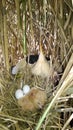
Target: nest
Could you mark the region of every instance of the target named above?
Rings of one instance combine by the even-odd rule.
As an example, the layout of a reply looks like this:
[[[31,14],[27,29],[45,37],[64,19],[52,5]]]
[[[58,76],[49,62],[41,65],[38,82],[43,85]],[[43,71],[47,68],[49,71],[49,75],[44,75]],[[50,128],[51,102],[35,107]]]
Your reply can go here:
[[[45,86],[46,82],[45,81],[44,83],[45,79],[42,80],[42,78],[37,76],[37,77],[32,75],[29,67],[27,65],[26,70],[26,71],[21,70],[18,75],[13,76],[6,71],[4,67],[3,71],[1,73],[1,78],[0,95],[0,124],[1,130],[3,129],[3,130],[5,129],[10,130],[8,129],[12,130],[15,129],[24,130],[22,129],[27,130],[27,129],[29,130],[34,129],[38,121],[38,120],[42,114],[43,112],[46,108],[46,106],[48,102],[48,99],[46,104],[41,111],[38,110],[34,112],[29,112],[31,111],[25,112],[23,111],[18,104],[17,99],[15,97],[15,92],[17,89],[22,87],[21,85],[23,81],[23,84],[29,84],[31,88],[37,86],[42,87],[40,88],[45,88],[46,90]]]
[[[1,73],[0,80],[1,80],[0,89],[0,126],[1,130],[14,130],[12,129],[21,130],[31,130],[35,129],[36,126],[38,122],[38,120],[42,115],[43,113],[46,109],[48,105],[51,101],[53,97],[53,93],[54,94],[52,81],[50,81],[50,85],[46,78],[44,80],[42,77],[38,76],[33,76],[30,70],[30,67],[27,65],[24,69],[26,71],[23,71],[23,69],[17,75],[13,76],[6,71],[4,67],[4,69]],[[17,89],[22,87],[22,84],[26,84],[30,85],[31,88],[36,86],[41,87],[41,88],[46,90],[48,98],[46,103],[44,107],[40,110],[37,110],[33,112],[28,111],[28,112],[23,111],[18,104],[17,99],[15,97],[15,92]],[[62,127],[62,120],[60,115],[61,111],[59,113],[59,108],[63,107],[63,105],[67,106],[69,104],[65,104],[65,102],[61,102],[61,101],[56,103],[56,106],[54,106],[54,111],[53,108],[49,114],[51,115],[48,115],[47,116],[40,129],[45,129],[45,130],[55,128],[53,127],[54,125],[57,129]],[[50,116],[50,118],[48,117]]]

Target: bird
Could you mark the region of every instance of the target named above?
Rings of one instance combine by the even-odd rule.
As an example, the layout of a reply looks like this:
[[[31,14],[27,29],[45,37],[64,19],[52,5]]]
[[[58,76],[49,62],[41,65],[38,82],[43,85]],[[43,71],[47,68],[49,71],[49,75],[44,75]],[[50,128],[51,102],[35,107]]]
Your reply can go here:
[[[27,64],[32,66],[38,61],[39,57],[39,55],[37,54],[33,54],[29,55],[22,59],[18,62],[17,63],[16,65],[12,66],[11,67],[11,73],[12,75],[16,75],[20,70],[21,72],[21,69],[24,69],[26,65]],[[48,62],[50,60],[49,57],[45,57]]]
[[[26,56],[26,62],[29,64],[35,64],[33,63],[37,62],[38,58],[39,58],[39,54],[31,54],[28,56]],[[49,57],[45,57],[48,62],[50,59]]]
[[[37,61],[31,69],[32,74],[35,74],[33,75],[44,77],[42,78],[48,77],[52,70],[52,68],[50,68],[50,64],[45,57],[43,52],[42,45],[40,42],[40,52],[39,57]]]

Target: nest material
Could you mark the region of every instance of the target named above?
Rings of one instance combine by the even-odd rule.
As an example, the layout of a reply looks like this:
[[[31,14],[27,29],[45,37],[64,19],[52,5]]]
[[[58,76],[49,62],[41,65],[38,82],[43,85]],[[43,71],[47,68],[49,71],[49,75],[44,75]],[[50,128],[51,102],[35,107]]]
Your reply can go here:
[[[22,68],[22,71],[17,75],[13,76],[9,75],[9,74],[4,68],[4,74],[2,71],[0,77],[1,81],[0,92],[0,119],[1,129],[5,129],[12,130],[14,129],[19,130],[25,130],[30,129],[28,130],[35,129],[36,123],[37,125],[38,120],[42,115],[43,111],[45,111],[47,106],[51,101],[53,97],[53,92],[52,87],[54,86],[50,86],[49,81],[46,80],[41,77],[37,76],[37,77],[32,75],[31,71],[29,66],[27,65],[25,70],[24,72]],[[31,89],[33,87],[38,86],[45,89],[46,90],[48,90],[47,96],[49,97],[44,107],[43,106],[41,111],[38,110],[33,112],[25,112],[19,105],[16,99],[15,98],[15,92],[18,88],[22,87],[21,85],[22,79],[24,84],[28,83],[26,84],[30,85]],[[51,111],[51,115],[47,115],[45,122],[47,125],[45,123],[46,130],[49,128],[51,128],[52,125],[54,125],[58,128],[62,125],[60,121],[60,115],[57,111],[57,109],[61,107],[63,104],[63,106],[67,106],[68,105],[63,102],[62,104],[60,101],[60,104],[55,106],[55,109]],[[48,116],[50,116],[49,121],[48,123]],[[54,122],[57,122],[58,124],[57,126]],[[42,125],[41,127],[43,128],[44,126]],[[51,83],[53,82],[51,81],[50,81]],[[51,96],[48,95],[50,94]]]
[[[23,97],[18,100],[18,104],[22,107],[22,110],[27,111],[35,111],[37,109],[42,109],[44,105],[47,100],[47,95],[45,91],[40,89],[40,88],[33,87],[28,94],[27,94]]]
[[[37,121],[37,117],[39,118],[42,113],[43,109],[45,109],[45,105],[42,109],[40,113],[38,112],[40,111],[29,113],[31,112],[24,112],[20,107],[17,100],[15,98],[15,91],[19,88],[21,87],[21,83],[23,79],[23,84],[27,84],[26,83],[30,85],[30,87],[35,87],[36,82],[37,78],[33,77],[32,76],[30,69],[27,65],[25,68],[26,71],[23,72],[23,68],[19,73],[18,75],[12,76],[9,74],[8,76],[8,72],[4,70],[4,74],[2,71],[1,76],[1,78],[2,82],[0,88],[0,123],[2,126],[1,128],[5,129],[4,128],[4,127],[8,129],[9,128],[10,130],[12,129],[16,129],[14,128],[18,129],[18,128],[22,130],[24,129],[26,130],[27,128],[29,129],[34,126],[34,128]],[[41,82],[41,85],[43,81],[39,79],[39,85]],[[39,113],[39,117],[38,115]],[[36,123],[35,121],[36,119]]]
[[[13,129],[17,128],[16,129],[20,128],[18,129],[21,130],[19,129],[24,130],[22,129],[26,130],[28,128],[30,130],[32,126],[32,128],[34,128],[36,123],[38,122],[38,120],[42,114],[42,113],[46,108],[47,102],[48,104],[49,98],[47,101],[45,105],[45,106],[42,107],[41,111],[38,110],[33,112],[24,112],[20,106],[19,106],[18,102],[15,98],[15,92],[17,89],[22,87],[21,84],[22,82],[22,84],[26,84],[30,85],[31,88],[37,86],[38,86],[45,89],[45,90],[47,89],[48,91],[48,87],[50,92],[51,88],[50,86],[49,88],[49,84],[46,79],[44,79],[41,77],[37,76],[37,77],[32,75],[30,67],[27,64],[24,69],[26,71],[23,71],[23,69],[16,75],[15,76],[11,76],[4,68],[4,72],[1,72],[1,77],[2,81],[1,84],[2,82],[0,89],[0,96],[1,94],[0,99],[0,123],[2,124],[2,128],[4,127],[6,128]],[[36,102],[38,101],[35,98]],[[40,96],[39,94],[39,98],[41,98]],[[47,85],[47,88],[46,87]],[[41,100],[42,102],[42,99]]]

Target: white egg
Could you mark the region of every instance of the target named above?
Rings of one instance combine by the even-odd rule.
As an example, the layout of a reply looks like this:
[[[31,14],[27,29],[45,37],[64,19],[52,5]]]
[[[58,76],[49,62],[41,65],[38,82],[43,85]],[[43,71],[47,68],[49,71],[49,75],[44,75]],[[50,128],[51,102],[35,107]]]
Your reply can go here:
[[[12,74],[14,75],[18,73],[18,69],[15,65],[12,69]]]
[[[16,99],[19,99],[23,97],[24,95],[23,96],[23,91],[21,89],[17,89],[19,90],[16,90],[15,95]]]
[[[26,85],[24,85],[23,90],[24,95],[25,94],[29,93],[30,89],[30,86]]]

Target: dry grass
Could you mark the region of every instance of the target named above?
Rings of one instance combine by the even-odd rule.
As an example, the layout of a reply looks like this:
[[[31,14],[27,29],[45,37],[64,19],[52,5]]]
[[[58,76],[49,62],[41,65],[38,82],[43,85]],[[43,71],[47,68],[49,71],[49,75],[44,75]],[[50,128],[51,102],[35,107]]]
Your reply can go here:
[[[33,129],[37,123],[39,118],[40,118],[40,115],[42,115],[42,112],[45,108],[40,112],[41,111],[37,111],[32,113],[33,112],[29,112],[25,113],[24,110],[23,112],[17,103],[17,101],[15,97],[15,93],[16,89],[21,88],[21,85],[22,79],[26,85],[26,83],[28,84],[32,87],[36,85],[37,85],[40,85],[41,82],[42,85],[43,81],[41,79],[40,82],[39,79],[38,78],[36,79],[34,76],[32,79],[32,76],[30,72],[28,66],[26,72],[20,72],[20,74],[18,74],[18,75],[14,77],[8,74],[8,72],[4,70],[4,74],[2,71],[1,75],[0,80],[1,78],[0,95],[0,119],[1,129],[11,129],[9,130],[14,129],[21,130],[26,129],[24,130],[29,129]],[[37,81],[38,79],[39,83],[37,84]]]
[[[60,0],[48,0],[44,0],[44,5],[42,0],[38,1],[32,0],[30,3],[30,0],[18,2],[18,4],[16,0],[11,1],[7,0],[6,4],[4,0],[0,1],[0,8],[3,10],[0,10],[0,65],[0,130],[55,130],[66,130],[66,128],[70,130],[72,130],[71,125],[69,125],[70,120],[73,120],[73,114],[72,116],[73,108],[73,77],[69,77],[72,76],[73,72],[69,75],[68,76],[69,72],[73,65],[73,17],[72,18],[73,12],[73,8],[72,1]],[[51,78],[51,80],[43,79],[39,76],[32,76],[29,66],[27,64],[26,68],[21,69],[19,73],[17,75],[13,76],[11,74],[8,70],[11,69],[11,66],[16,64],[19,60],[28,55],[33,54],[39,54],[39,49],[40,39],[43,46],[44,52],[47,57],[51,57],[51,59],[53,67],[58,74],[58,76],[61,75],[62,77],[59,81],[57,85],[56,84],[54,88],[54,79]],[[15,93],[16,89],[20,88],[22,83],[23,84],[29,84],[31,88],[37,86],[45,89],[47,93],[48,98],[46,104],[41,111],[37,110],[36,112],[30,112],[24,113],[19,106],[15,97]],[[4,11],[4,5],[6,9]],[[71,55],[72,57],[70,60]],[[43,115],[44,112],[44,117]]]
[[[28,65],[26,71],[23,72],[23,69],[18,75],[14,76],[12,76],[4,69],[4,73],[3,71],[1,72],[0,81],[0,126],[1,130],[14,130],[12,129],[21,130],[31,130],[35,129],[36,124],[37,126],[38,121],[42,115],[46,110],[47,107],[51,102],[54,97],[53,93],[54,94],[57,93],[58,90],[57,89],[54,93],[53,90],[53,86],[50,86],[48,81],[43,79],[39,77],[32,76],[29,66],[28,68]],[[28,84],[32,87],[35,87],[36,85],[43,88],[43,85],[45,89],[48,90],[47,96],[49,97],[46,104],[41,111],[38,110],[34,112],[24,112],[19,106],[15,97],[15,93],[16,89],[21,88],[21,83],[23,79],[24,84]],[[60,114],[62,111],[66,113],[65,116],[69,116],[67,114],[67,112],[71,111],[69,112],[73,111],[71,108],[72,108],[72,103],[68,104],[67,101],[69,101],[70,98],[71,100],[71,96],[67,96],[66,97],[65,92],[62,97],[59,99],[57,100],[56,98],[56,102],[54,100],[54,103],[56,103],[53,107],[53,110],[51,107],[50,111],[46,117],[42,125],[41,124],[41,129],[46,129],[44,130],[50,129],[54,129],[54,130],[58,129],[62,129],[62,125],[63,125],[61,122],[62,118],[61,120]],[[67,118],[68,120],[68,117],[64,117],[64,122],[66,119]],[[63,108],[64,110],[61,109]],[[68,127],[71,129],[69,126]]]

